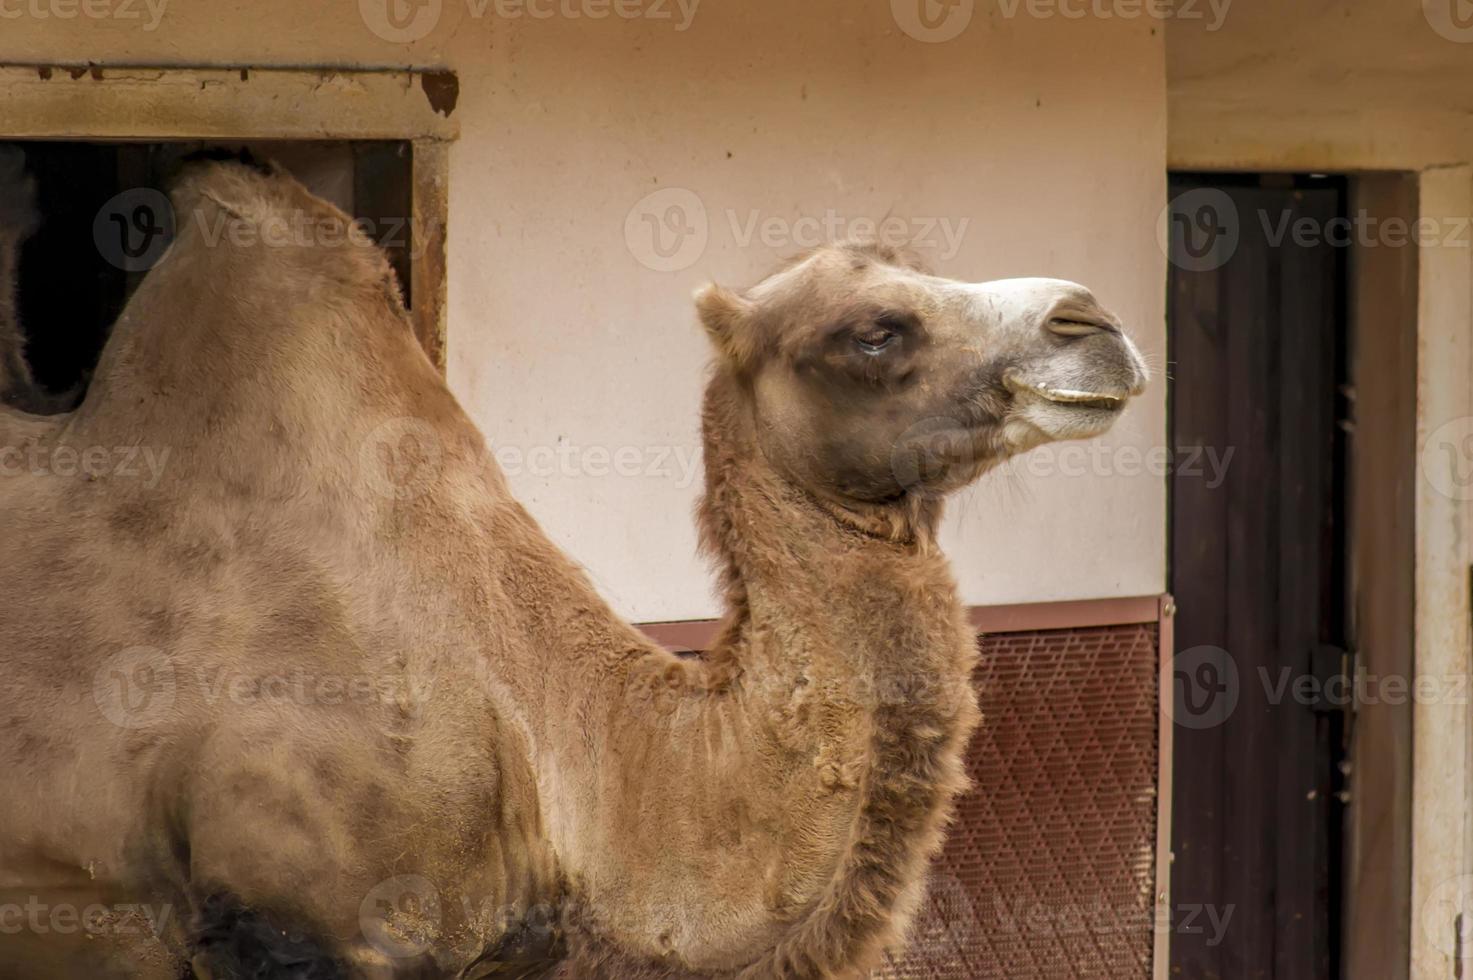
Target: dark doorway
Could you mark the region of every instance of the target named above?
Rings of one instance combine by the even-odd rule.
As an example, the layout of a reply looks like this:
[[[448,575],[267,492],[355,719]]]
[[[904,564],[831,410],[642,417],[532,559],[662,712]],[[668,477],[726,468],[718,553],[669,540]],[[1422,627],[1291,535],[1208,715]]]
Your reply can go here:
[[[1346,470],[1349,453],[1346,317],[1351,236],[1345,179],[1321,176],[1177,174],[1171,180],[1169,297],[1170,416],[1178,463],[1171,482],[1170,576],[1179,609],[1176,623],[1171,976],[1185,978],[1318,980],[1340,976],[1344,750],[1349,705],[1346,586]]]

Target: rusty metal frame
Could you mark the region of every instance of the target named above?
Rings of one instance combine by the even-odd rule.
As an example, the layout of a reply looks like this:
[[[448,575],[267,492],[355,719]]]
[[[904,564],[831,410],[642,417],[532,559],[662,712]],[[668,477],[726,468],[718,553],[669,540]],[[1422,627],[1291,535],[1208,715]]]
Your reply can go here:
[[[1148,596],[968,607],[970,623],[981,633],[1006,633],[1157,622],[1169,597]],[[640,628],[655,641],[676,650],[702,650],[708,648],[716,632],[719,620],[690,620],[639,624]]]
[[[443,70],[255,67],[251,66],[110,66],[0,63],[0,139],[163,142],[173,140],[403,140],[412,143],[413,229],[427,238],[416,244],[412,270],[414,332],[433,362],[444,373],[447,336],[447,267],[445,250],[448,225],[449,143],[459,137],[459,120],[453,117],[459,89],[455,74]]]
[[[1154,918],[1153,980],[1169,980],[1171,924],[1173,920],[1171,894],[1173,770],[1174,766],[1174,718],[1172,706],[1175,694],[1172,667],[1175,654],[1174,623],[1176,608],[1174,599],[1169,593],[1158,597],[1157,613],[1159,654],[1157,820],[1156,871],[1156,914]]]

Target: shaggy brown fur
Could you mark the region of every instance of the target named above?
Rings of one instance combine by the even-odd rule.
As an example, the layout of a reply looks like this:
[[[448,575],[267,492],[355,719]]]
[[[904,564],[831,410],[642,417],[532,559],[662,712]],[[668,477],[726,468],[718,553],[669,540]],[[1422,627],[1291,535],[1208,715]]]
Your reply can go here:
[[[674,657],[618,618],[509,494],[482,438],[414,343],[384,258],[360,239],[264,245],[214,233],[223,220],[259,229],[289,215],[346,221],[289,179],[212,166],[175,191],[179,239],[121,316],[81,407],[54,420],[0,408],[0,447],[24,448],[47,465],[0,477],[8,533],[0,537],[0,628],[8,658],[0,684],[0,901],[171,909],[154,928],[84,937],[35,928],[0,937],[0,976],[176,977],[186,961],[199,977],[466,976],[829,978],[859,976],[903,936],[964,777],[960,760],[978,716],[969,682],[976,649],[934,534],[942,496],[1014,451],[1103,431],[1146,380],[1135,350],[1081,287],[1046,279],[970,286],[928,276],[886,251],[849,245],[816,250],[743,295],[712,287],[696,303],[719,352],[703,410],[707,486],[699,521],[729,609],[717,644],[701,659]],[[169,451],[157,481],[113,469],[90,478],[60,476],[59,455],[95,447]]]

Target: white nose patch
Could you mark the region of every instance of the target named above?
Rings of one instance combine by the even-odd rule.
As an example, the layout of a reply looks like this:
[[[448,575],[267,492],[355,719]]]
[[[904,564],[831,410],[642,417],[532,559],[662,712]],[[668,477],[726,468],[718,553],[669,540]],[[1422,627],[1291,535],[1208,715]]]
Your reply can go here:
[[[1014,278],[970,284],[956,284],[972,304],[974,314],[1000,325],[1008,327],[1024,324],[1042,324],[1044,317],[1059,304],[1069,302],[1081,305],[1097,306],[1090,291],[1080,284],[1064,280],[1044,278]]]

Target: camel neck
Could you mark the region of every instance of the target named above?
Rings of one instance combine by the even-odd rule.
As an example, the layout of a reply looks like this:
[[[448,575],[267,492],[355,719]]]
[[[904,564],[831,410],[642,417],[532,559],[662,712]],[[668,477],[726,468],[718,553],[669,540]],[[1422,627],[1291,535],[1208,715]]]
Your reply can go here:
[[[759,446],[740,381],[728,375],[715,377],[707,393],[703,419],[707,487],[698,512],[703,548],[716,564],[730,628],[741,625],[768,626],[771,620],[814,627],[850,613],[870,621],[885,613],[910,622],[922,611],[905,602],[886,603],[884,588],[924,585],[938,598],[952,601],[954,593],[950,572],[936,548],[934,531],[940,508],[935,501],[907,499],[884,505],[844,503],[822,498],[792,483],[768,464]],[[848,645],[864,645],[864,635],[846,634],[838,638]],[[912,588],[902,588],[896,598],[908,597]]]
[[[833,975],[866,960],[895,938],[920,895],[926,866],[937,845],[955,793],[964,784],[961,757],[978,717],[970,682],[976,649],[945,561],[933,544],[934,509],[854,509],[819,500],[783,479],[761,457],[736,379],[716,379],[705,406],[707,492],[701,508],[703,539],[719,564],[729,610],[724,633],[711,654],[713,663],[734,666],[744,690],[764,689],[759,701],[784,746],[810,756],[818,786],[844,800],[844,831],[821,882],[770,954],[743,972],[743,976],[769,976],[783,963],[797,975]]]
[[[694,975],[713,977],[840,976],[869,965],[909,920],[956,793],[964,783],[961,756],[978,716],[969,682],[976,652],[947,567],[923,524],[888,521],[820,502],[772,471],[758,451],[736,382],[718,377],[708,393],[704,422],[708,480],[700,517],[705,546],[718,563],[727,610],[721,634],[703,659],[679,659],[645,642],[598,604],[570,564],[542,546],[508,572],[507,584],[548,599],[545,605],[523,607],[537,650],[561,650],[497,672],[538,710],[522,716],[545,788],[543,817],[570,894],[600,909],[657,909],[650,918],[599,921],[596,933],[633,958],[656,959],[677,951]]]

